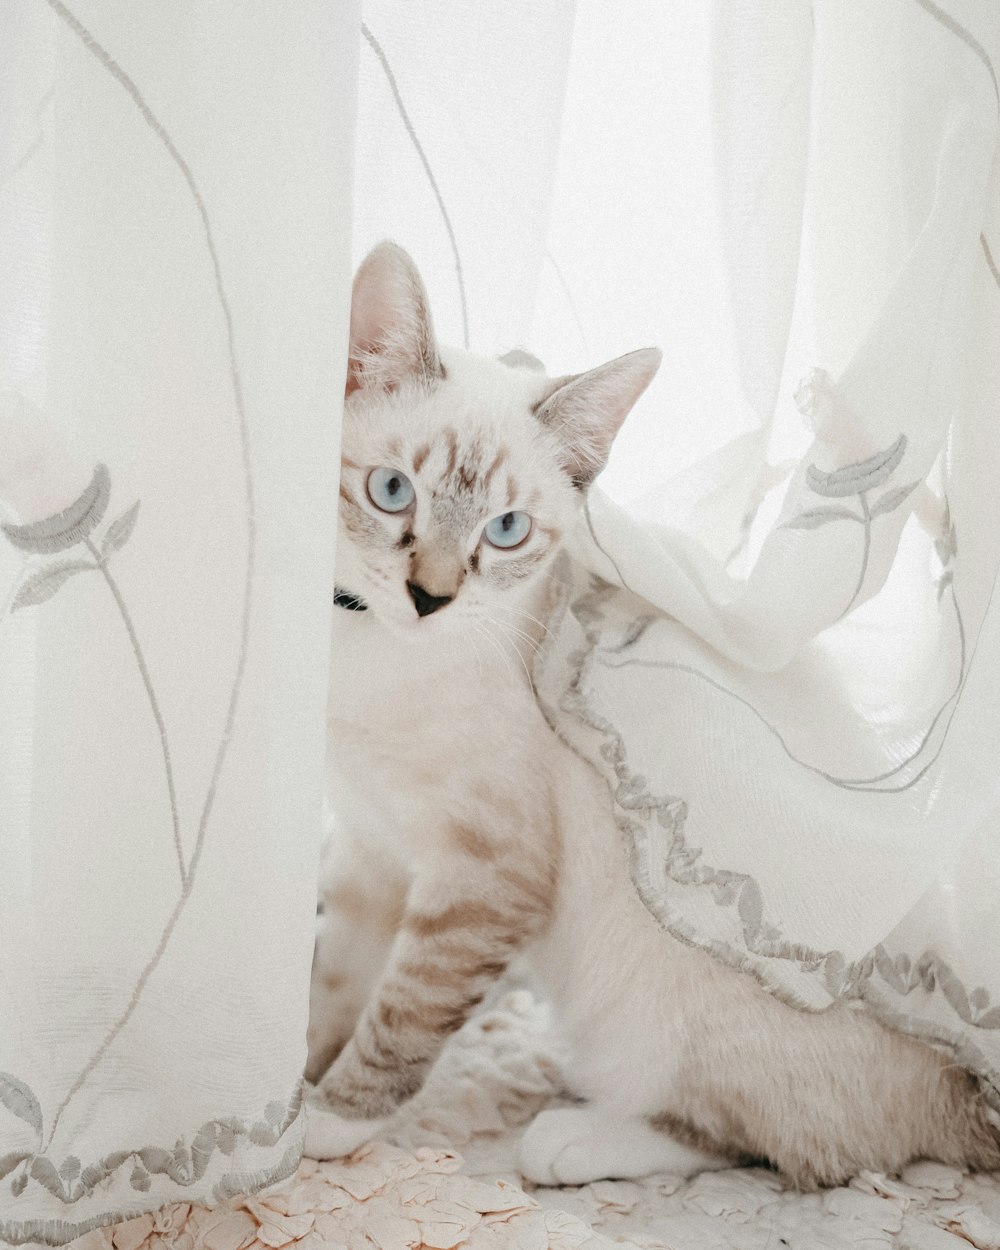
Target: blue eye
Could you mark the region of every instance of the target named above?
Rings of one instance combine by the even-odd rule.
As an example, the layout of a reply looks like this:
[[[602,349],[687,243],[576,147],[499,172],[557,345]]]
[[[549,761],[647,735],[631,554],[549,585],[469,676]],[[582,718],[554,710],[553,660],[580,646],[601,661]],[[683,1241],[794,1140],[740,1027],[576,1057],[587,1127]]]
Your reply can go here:
[[[530,534],[532,525],[531,517],[523,512],[516,511],[506,513],[489,521],[485,527],[484,536],[491,545],[500,549],[511,549],[521,545]]]
[[[367,489],[369,497],[374,505],[383,511],[390,513],[402,512],[409,508],[414,501],[415,493],[412,483],[401,471],[385,467],[379,467],[372,470],[367,481]]]

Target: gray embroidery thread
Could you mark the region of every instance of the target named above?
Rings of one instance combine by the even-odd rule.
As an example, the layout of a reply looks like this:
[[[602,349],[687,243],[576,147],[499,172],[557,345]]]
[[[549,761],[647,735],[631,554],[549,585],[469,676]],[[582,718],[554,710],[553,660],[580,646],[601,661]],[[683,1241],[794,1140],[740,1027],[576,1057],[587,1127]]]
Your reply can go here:
[[[368,26],[362,21],[361,28],[362,34],[381,66],[394,99],[399,115],[423,168],[436,201],[445,227],[455,264],[463,330],[463,345],[467,350],[470,344],[467,302],[463,267],[455,233],[446,205],[427,155],[417,134],[404,102],[394,73],[383,48]]]
[[[906,434],[901,434],[892,446],[864,460],[832,471],[822,472],[813,464],[807,465],[806,476],[810,489],[822,497],[839,500],[856,495],[861,509],[861,516],[844,505],[829,505],[804,511],[784,523],[785,528],[812,529],[837,521],[845,520],[861,524],[864,531],[861,568],[855,589],[841,616],[846,616],[854,606],[863,589],[870,559],[872,520],[897,509],[920,483],[920,479],[887,491],[873,504],[869,503],[869,493],[887,481],[903,458],[907,443]]]
[[[751,702],[696,667],[675,661],[622,657],[654,624],[671,619],[666,612],[645,612],[634,620],[625,639],[595,648],[594,661],[609,669],[635,667],[672,671],[699,679],[748,710],[778,743],[789,759],[833,785],[844,789],[873,793],[896,794],[915,786],[940,756],[968,674],[970,663],[965,625],[953,583],[953,561],[957,551],[957,535],[946,500],[944,518],[934,546],[943,569],[937,583],[939,603],[949,588],[958,632],[959,664],[954,687],[933,716],[914,749],[892,768],[866,777],[841,777],[796,755],[777,726],[770,722]],[[833,489],[842,491],[841,497],[854,492],[858,481],[869,491],[884,482],[898,464],[905,449],[905,436],[884,453],[831,474],[822,474],[816,469],[815,476],[829,490],[829,479],[833,477]],[[924,753],[942,717],[951,710],[934,755],[914,774],[898,785],[884,786],[915,762]],[[899,506],[918,483],[886,492],[869,511],[869,520]],[[587,501],[584,506],[586,523],[594,543],[614,568],[621,586],[634,595],[616,561],[598,540]],[[841,519],[840,509],[816,509],[823,516],[833,512],[831,519]],[[845,507],[843,512],[857,522],[863,520]],[[822,519],[800,526],[807,529],[826,522]]]
[[[286,1103],[270,1102],[260,1117],[252,1121],[229,1117],[204,1122],[188,1142],[181,1139],[171,1148],[153,1146],[115,1151],[85,1166],[77,1156],[67,1156],[58,1167],[42,1153],[42,1112],[37,1099],[29,1087],[9,1074],[0,1072],[0,1105],[32,1127],[37,1134],[38,1150],[13,1152],[0,1159],[0,1180],[11,1177],[10,1190],[16,1198],[33,1182],[68,1206],[88,1197],[115,1175],[130,1166],[129,1183],[137,1193],[149,1193],[155,1176],[162,1175],[180,1187],[189,1188],[202,1181],[216,1153],[231,1157],[241,1144],[248,1143],[265,1148],[275,1146],[298,1120],[304,1095],[300,1081]],[[94,1227],[134,1215],[135,1211],[103,1214],[80,1223],[54,1220],[44,1221],[0,1222],[0,1240],[14,1244],[39,1241],[51,1245],[62,1245]],[[300,1151],[293,1143],[275,1169],[252,1174],[242,1172],[218,1181],[209,1197],[219,1201],[238,1192],[253,1192],[248,1183],[257,1189],[284,1178],[296,1168]]]
[[[167,730],[141,644],[125,600],[109,567],[109,556],[125,547],[135,527],[140,505],[138,500],[110,524],[98,548],[91,536],[102,520],[110,498],[110,475],[105,465],[97,464],[90,483],[81,495],[59,514],[25,525],[1,524],[0,528],[13,545],[35,556],[70,550],[75,545],[84,545],[92,557],[88,560],[74,559],[48,564],[21,582],[10,605],[11,612],[38,605],[53,597],[72,576],[89,571],[100,571],[111,592],[128,635],[159,736],[170,810],[172,833],[182,887],[187,876],[181,842],[176,790]]]
[[[1000,108],[1000,86],[991,60],[984,48],[965,27],[931,0],[915,0],[925,11],[962,42],[978,57],[986,69],[990,77],[999,108]]]
[[[998,287],[1000,287],[1000,270],[997,265],[985,234],[980,234],[980,243],[984,258],[994,280]]]

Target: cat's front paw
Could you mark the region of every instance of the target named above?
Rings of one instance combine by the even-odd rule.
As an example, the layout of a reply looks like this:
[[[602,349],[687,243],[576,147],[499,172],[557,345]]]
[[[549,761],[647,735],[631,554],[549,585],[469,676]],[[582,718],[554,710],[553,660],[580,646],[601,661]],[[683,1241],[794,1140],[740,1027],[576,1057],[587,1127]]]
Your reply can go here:
[[[348,1155],[376,1135],[386,1123],[386,1118],[348,1120],[325,1106],[317,1099],[309,1099],[306,1105],[306,1130],[304,1150],[305,1156],[319,1160],[335,1159]]]

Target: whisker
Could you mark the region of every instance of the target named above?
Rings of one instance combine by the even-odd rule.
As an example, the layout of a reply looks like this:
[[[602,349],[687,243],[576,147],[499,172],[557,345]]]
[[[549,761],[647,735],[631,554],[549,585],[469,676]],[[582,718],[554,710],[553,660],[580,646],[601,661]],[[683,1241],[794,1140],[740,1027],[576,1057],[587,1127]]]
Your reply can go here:
[[[525,672],[530,689],[534,692],[534,684],[532,674],[512,632],[506,635],[512,640],[513,649],[519,660]],[[510,631],[516,628],[506,623],[491,617],[483,619],[483,623],[493,625],[502,631]],[[531,646],[534,642],[528,635],[524,635],[522,631],[517,631]]]
[[[542,621],[525,610],[515,606],[506,604],[499,603],[491,606],[505,611],[517,613],[526,618],[538,626],[545,633],[549,632],[548,626]]]
[[[479,675],[481,679],[483,675],[483,664],[481,655],[473,633],[470,632],[467,636],[472,646],[476,660]]]
[[[506,622],[495,618],[489,618],[491,622],[503,631],[516,645],[520,644],[527,645],[536,656],[541,652],[541,645],[531,634],[510,622]]]
[[[486,628],[483,618],[474,622],[479,633],[489,642],[509,667],[510,665],[510,656],[490,633]]]

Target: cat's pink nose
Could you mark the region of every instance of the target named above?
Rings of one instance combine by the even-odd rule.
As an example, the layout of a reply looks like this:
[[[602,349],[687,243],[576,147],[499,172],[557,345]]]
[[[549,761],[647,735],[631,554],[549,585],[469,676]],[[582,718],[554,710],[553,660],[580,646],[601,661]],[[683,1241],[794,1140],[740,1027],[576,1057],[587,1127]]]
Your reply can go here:
[[[424,617],[436,611],[451,602],[454,596],[450,595],[436,596],[431,594],[418,584],[407,581],[407,588],[415,604],[418,615]]]

